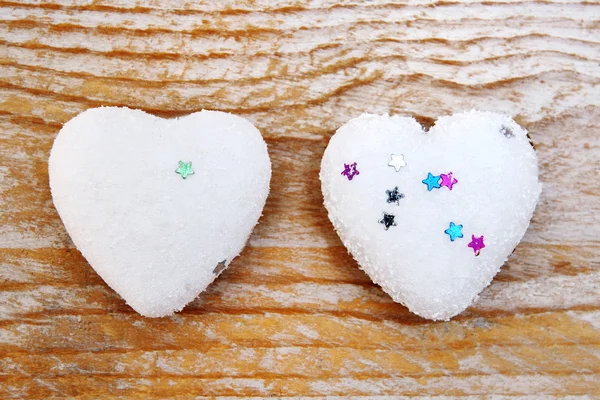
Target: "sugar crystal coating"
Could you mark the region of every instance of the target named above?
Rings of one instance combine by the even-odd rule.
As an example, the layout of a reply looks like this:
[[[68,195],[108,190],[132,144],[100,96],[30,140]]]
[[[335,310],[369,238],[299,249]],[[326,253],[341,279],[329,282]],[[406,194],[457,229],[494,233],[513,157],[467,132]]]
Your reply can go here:
[[[261,214],[269,191],[271,168],[266,145],[259,131],[247,120],[230,114],[212,111],[201,111],[178,119],[162,119],[138,110],[113,107],[102,107],[85,111],[66,123],[55,140],[49,160],[50,185],[54,203],[74,243],[98,274],[140,314],[153,317],[165,316],[181,309],[207,287],[226,266],[242,250]]]
[[[404,304],[413,312],[423,317],[436,320],[447,320],[466,309],[490,282],[525,234],[541,191],[536,153],[530,144],[526,131],[507,116],[491,112],[471,111],[441,118],[427,133],[415,119],[409,117],[365,114],[344,124],[331,139],[322,160],[320,175],[325,204],[331,221],[342,241],[364,270],[397,302]],[[360,164],[360,177],[350,182],[339,177],[339,169],[348,159]],[[381,191],[400,186],[405,197],[399,203],[387,202]],[[398,173],[389,166],[391,154],[402,154],[406,163]],[[382,228],[384,214],[393,214],[396,227]]]

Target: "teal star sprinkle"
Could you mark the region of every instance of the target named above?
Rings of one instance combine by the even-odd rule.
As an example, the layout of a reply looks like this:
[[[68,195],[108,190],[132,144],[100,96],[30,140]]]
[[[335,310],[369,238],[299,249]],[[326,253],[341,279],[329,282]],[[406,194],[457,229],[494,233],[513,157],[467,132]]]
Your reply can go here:
[[[176,173],[181,175],[183,179],[186,179],[188,175],[190,175],[194,174],[194,172],[192,168],[192,162],[186,163],[182,161],[179,161],[179,166],[175,171]]]
[[[457,238],[463,238],[463,234],[462,231],[463,225],[461,224],[457,225],[453,222],[450,222],[450,225],[448,229],[444,231],[444,232],[450,236],[450,240],[453,241]]]
[[[435,176],[430,172],[429,171],[427,178],[422,181],[422,183],[426,184],[427,186],[428,191],[430,191],[434,188],[439,188],[441,187],[440,182],[440,176]]]

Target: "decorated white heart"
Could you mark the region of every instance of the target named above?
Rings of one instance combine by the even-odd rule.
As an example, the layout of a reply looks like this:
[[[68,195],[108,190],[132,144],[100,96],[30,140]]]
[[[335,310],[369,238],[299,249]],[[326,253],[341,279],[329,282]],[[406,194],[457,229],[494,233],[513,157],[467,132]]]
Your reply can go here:
[[[212,111],[201,111],[178,119],[163,119],[138,110],[112,107],[103,107],[85,111],[65,124],[55,140],[49,160],[50,185],[55,206],[74,243],[98,274],[140,314],[153,317],[165,316],[181,309],[207,287],[243,248],[262,212],[269,190],[271,167],[266,145],[259,131],[247,120],[230,114]]]
[[[413,118],[383,115],[363,115],[342,126],[331,139],[323,157],[320,174],[325,204],[332,222],[342,241],[367,274],[397,302],[404,304],[413,312],[423,317],[436,320],[447,320],[466,309],[490,282],[525,234],[541,191],[538,175],[537,157],[524,129],[507,116],[489,112],[473,111],[442,118],[427,133]]]

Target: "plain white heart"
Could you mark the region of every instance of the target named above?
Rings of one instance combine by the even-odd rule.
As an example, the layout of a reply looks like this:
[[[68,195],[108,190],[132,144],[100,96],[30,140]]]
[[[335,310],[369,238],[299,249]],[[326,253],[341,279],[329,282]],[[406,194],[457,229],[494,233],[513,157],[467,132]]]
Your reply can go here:
[[[103,107],[85,111],[66,123],[55,140],[49,160],[50,185],[55,206],[74,243],[98,274],[140,314],[153,317],[165,316],[181,309],[203,291],[243,248],[260,216],[269,192],[271,166],[266,145],[259,131],[247,120],[227,113],[204,110],[178,119],[163,119],[138,110],[112,107]],[[191,161],[191,171],[185,170]]]
[[[466,309],[490,282],[525,234],[540,194],[537,157],[524,129],[507,116],[489,112],[473,111],[440,118],[427,133],[412,117],[363,115],[346,123],[332,137],[323,157],[320,174],[325,205],[330,219],[342,241],[364,271],[396,301],[405,305],[413,312],[425,318],[437,320],[447,320]],[[445,183],[440,175],[445,174]]]

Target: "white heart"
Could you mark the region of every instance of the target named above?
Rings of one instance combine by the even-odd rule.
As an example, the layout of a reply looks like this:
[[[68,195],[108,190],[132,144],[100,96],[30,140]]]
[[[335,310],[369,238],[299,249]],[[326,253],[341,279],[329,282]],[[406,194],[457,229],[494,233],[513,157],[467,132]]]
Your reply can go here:
[[[266,145],[259,131],[247,120],[230,114],[212,111],[201,111],[178,119],[163,119],[138,110],[112,107],[103,107],[85,111],[65,124],[55,140],[49,160],[50,185],[55,206],[74,243],[98,274],[140,314],[153,317],[165,316],[181,309],[203,291],[243,248],[262,212],[269,190],[271,167]],[[185,174],[186,165],[190,162],[193,174]]]
[[[466,309],[490,282],[524,235],[540,195],[541,185],[538,180],[537,156],[528,139],[527,132],[507,116],[489,112],[473,111],[442,118],[427,132],[412,118],[397,116],[362,115],[341,127],[331,139],[323,157],[320,174],[325,204],[332,222],[343,243],[373,281],[378,284],[397,302],[404,304],[413,312],[425,318],[447,320]],[[431,173],[436,177],[451,172],[457,181],[452,187],[431,188],[422,182]],[[463,238],[452,239],[446,232],[451,222],[462,226]],[[383,213],[394,215],[395,225],[386,230]],[[470,246],[474,234],[476,240],[483,236],[484,247],[476,257],[477,241]],[[404,197],[392,203],[395,186]],[[442,180],[433,178],[431,184],[437,186]]]

